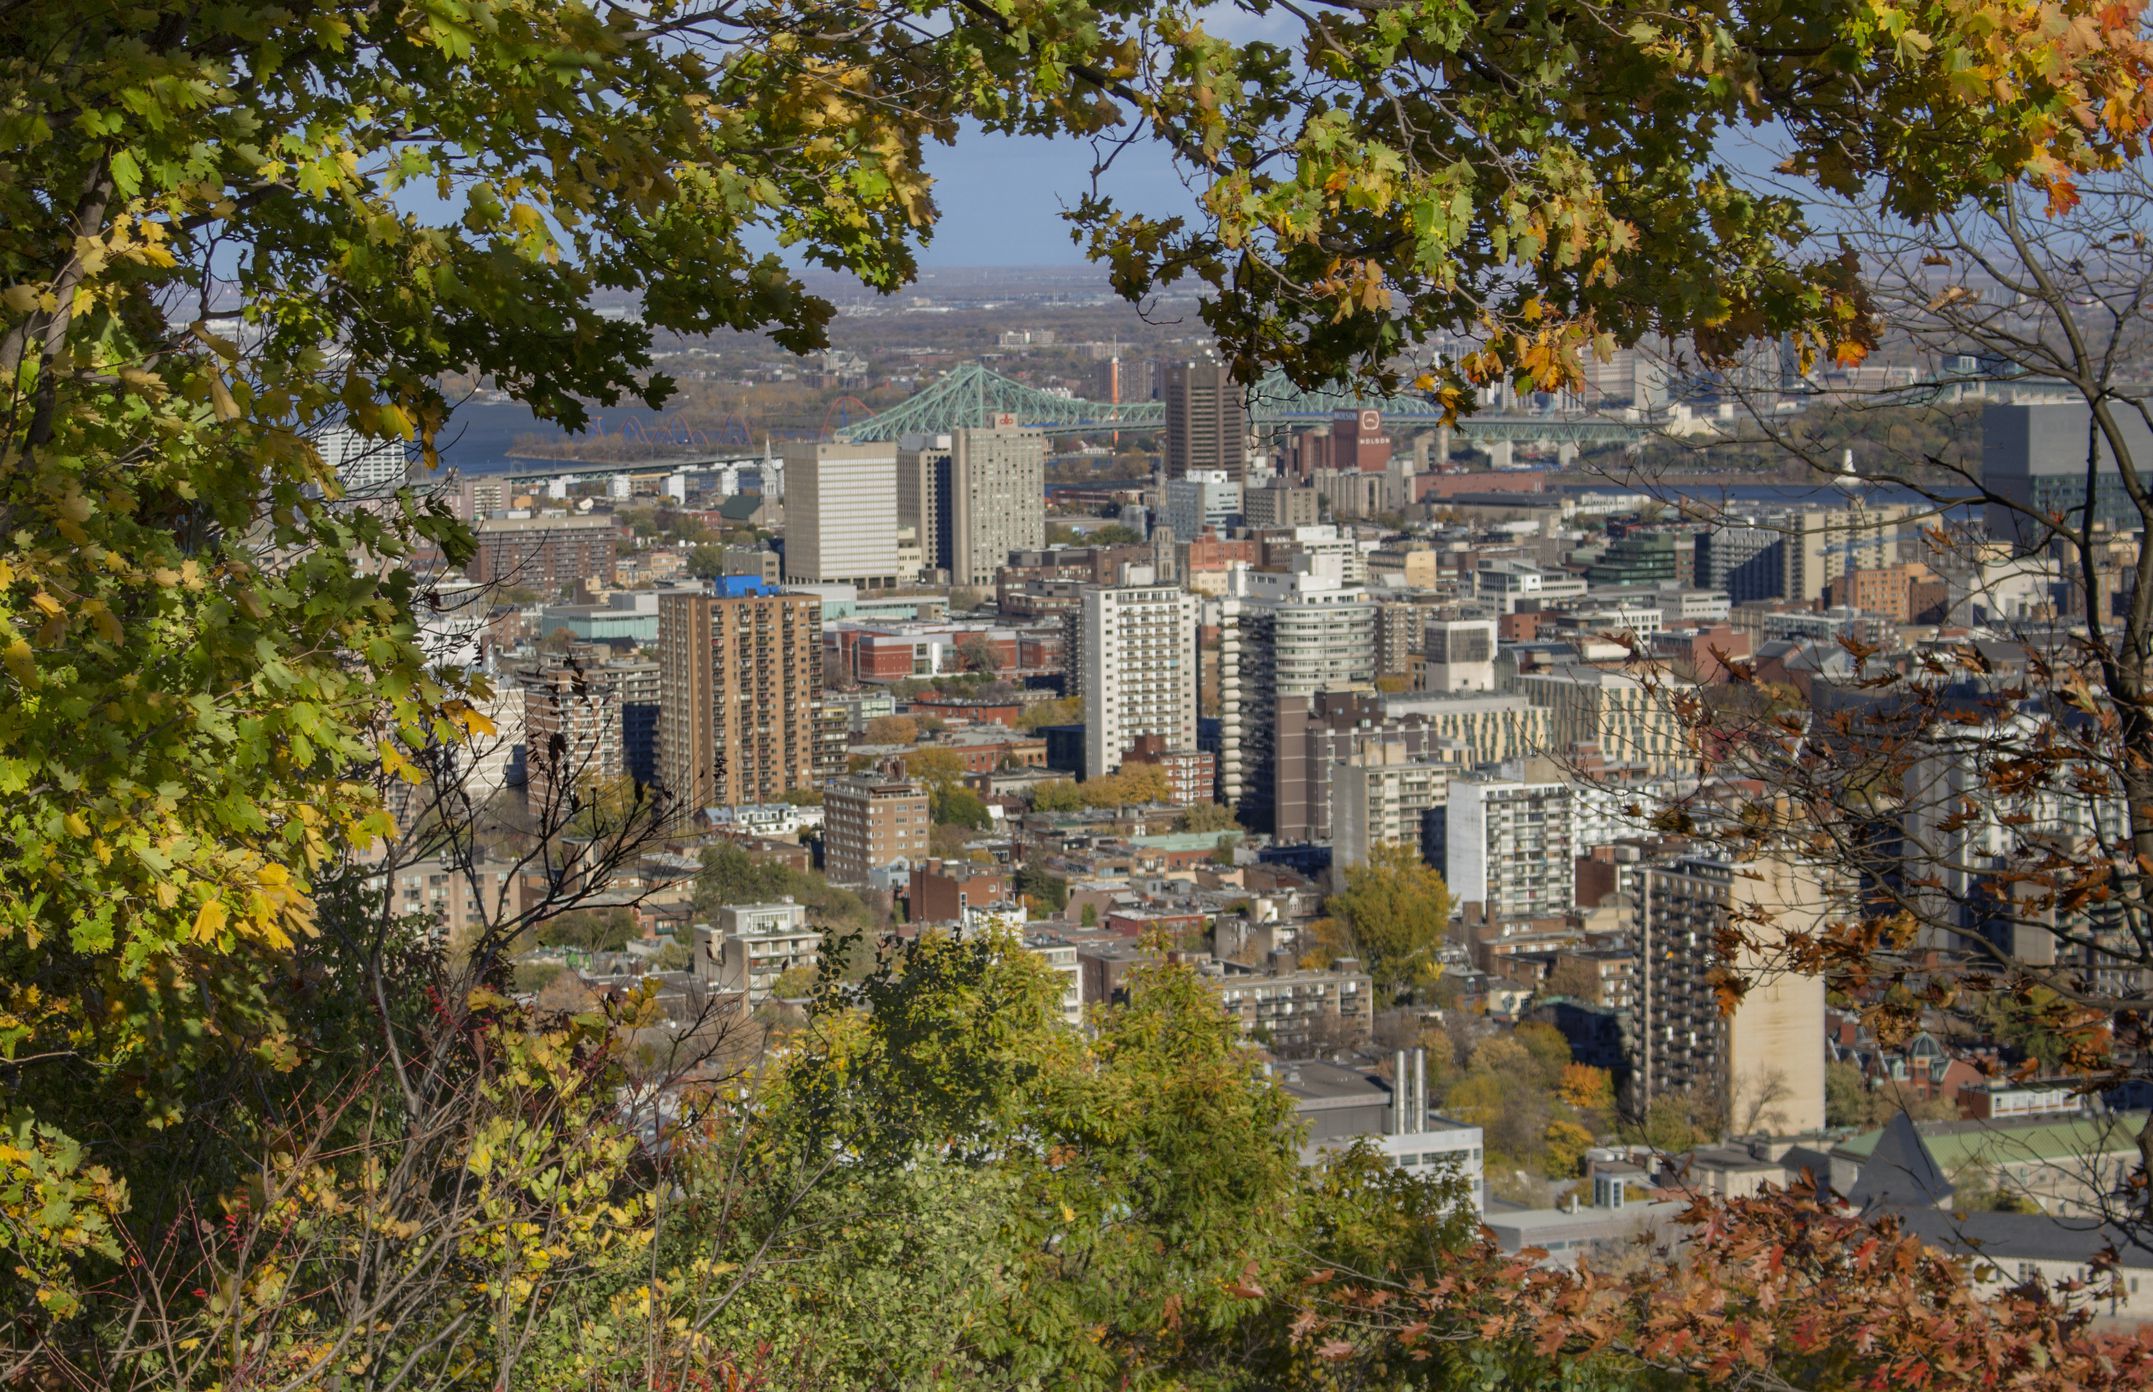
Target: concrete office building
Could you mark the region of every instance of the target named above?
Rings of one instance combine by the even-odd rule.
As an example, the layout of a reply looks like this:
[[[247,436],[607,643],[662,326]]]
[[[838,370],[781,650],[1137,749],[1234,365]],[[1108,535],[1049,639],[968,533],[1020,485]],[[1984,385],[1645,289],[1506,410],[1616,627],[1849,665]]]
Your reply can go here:
[[[779,801],[788,790],[812,785],[816,778],[817,722],[822,670],[821,601],[813,595],[784,594],[749,577],[723,577],[710,592],[670,592],[660,596],[658,759],[662,785],[684,811],[738,804]]]
[[[1695,573],[1699,583],[1713,590],[1724,590],[1736,605],[1781,597],[1784,535],[1772,528],[1747,523],[1716,526],[1699,532],[1695,541]]]
[[[1161,396],[1165,407],[1164,466],[1168,479],[1182,478],[1199,471],[1223,472],[1236,482],[1245,479],[1248,431],[1245,393],[1225,365],[1212,358],[1166,363],[1161,374]]]
[[[796,443],[785,447],[786,506],[784,574],[788,583],[850,583],[863,588],[886,588],[896,584],[899,571],[897,447],[889,443],[852,444]]]
[[[1194,751],[1197,729],[1196,640],[1200,601],[1197,596],[1173,586],[1138,585],[1123,587],[1092,587],[1084,591],[1079,619],[1081,665],[1077,680],[1084,715],[1085,769],[1091,778],[1116,771],[1140,736],[1161,736],[1169,749]]]
[[[826,787],[824,806],[825,872],[833,884],[860,886],[870,884],[877,872],[923,860],[930,852],[930,819],[927,792],[918,784],[901,780],[852,777],[838,779]]]
[[[1431,618],[1426,621],[1422,647],[1424,665],[1421,689],[1429,693],[1446,694],[1492,692],[1495,688],[1495,661],[1497,645],[1497,626],[1494,621]]]
[[[1367,590],[1344,584],[1337,561],[1326,557],[1299,557],[1290,575],[1236,570],[1220,603],[1220,796],[1251,829],[1270,831],[1274,825],[1281,708],[1325,690],[1368,685],[1374,681],[1376,607]]]
[[[1244,521],[1249,528],[1295,528],[1317,526],[1322,520],[1322,496],[1313,488],[1294,486],[1281,481],[1246,489],[1243,502]]]
[[[1562,783],[1527,783],[1498,778],[1472,776],[1452,780],[1448,787],[1442,842],[1444,878],[1456,902],[1482,904],[1489,919],[1527,919],[1560,916],[1575,906],[1574,808],[1571,790]]]
[[[1199,537],[1207,530],[1223,536],[1242,515],[1243,488],[1238,478],[1222,470],[1194,470],[1182,476],[1167,479],[1164,485],[1164,519],[1176,538],[1184,540]]]
[[[1715,981],[1718,935],[1733,923],[1773,938],[1814,930],[1830,909],[1827,878],[1817,868],[1776,860],[1737,864],[1700,856],[1645,868],[1639,876],[1638,951],[1640,966],[1629,1045],[1631,1105],[1639,1113],[1655,1099],[1680,1092],[1721,1102],[1731,1134],[1803,1134],[1825,1125],[1825,985],[1821,978],[1782,971],[1769,972],[1745,995],[1731,1016],[1722,1011]],[[1761,964],[1747,948],[1734,966],[1753,970]]]
[[[2124,489],[2113,446],[2092,424],[2091,412],[2083,402],[1999,403],[1985,404],[1982,414],[1983,486],[2001,498],[2040,515],[2062,513],[2070,526],[2081,526],[2088,518],[2121,534],[2141,531],[2143,522]],[[2004,502],[1991,502],[1984,518],[1990,538],[2008,542],[2021,552],[2044,546],[2043,528]],[[2127,455],[2141,474],[2153,468],[2153,436],[2144,420],[2125,410],[2115,413]],[[2090,450],[2098,461],[2092,498],[2087,498],[2086,469]]]
[[[924,568],[945,573],[953,586],[990,586],[1012,551],[1042,549],[1045,545],[1045,439],[1037,432],[1011,426],[960,429],[949,435],[907,438],[897,455],[897,521],[900,528],[911,527],[919,540]]]

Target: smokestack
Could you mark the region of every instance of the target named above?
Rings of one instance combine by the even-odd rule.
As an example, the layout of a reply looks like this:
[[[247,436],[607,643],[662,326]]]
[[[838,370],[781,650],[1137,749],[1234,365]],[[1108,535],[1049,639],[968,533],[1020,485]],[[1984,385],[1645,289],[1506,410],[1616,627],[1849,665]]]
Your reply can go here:
[[[1427,1131],[1428,1109],[1426,1070],[1426,1049],[1417,1045],[1413,1051],[1414,1088],[1413,1092],[1415,1132]]]
[[[1391,1135],[1403,1135],[1411,1131],[1408,1097],[1409,1071],[1408,1052],[1402,1048],[1394,1053],[1394,1075]]]

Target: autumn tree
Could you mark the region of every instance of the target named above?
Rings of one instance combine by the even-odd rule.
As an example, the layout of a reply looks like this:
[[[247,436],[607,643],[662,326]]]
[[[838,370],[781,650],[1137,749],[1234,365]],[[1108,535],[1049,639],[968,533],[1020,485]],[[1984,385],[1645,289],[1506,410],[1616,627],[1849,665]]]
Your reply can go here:
[[[1416,848],[1401,844],[1386,844],[1372,847],[1368,863],[1347,869],[1344,888],[1325,905],[1335,929],[1334,955],[1351,955],[1361,959],[1380,990],[1393,996],[1429,984],[1441,970],[1435,954],[1445,938],[1451,911],[1451,896],[1441,876],[1421,859]]]
[[[910,717],[892,715],[876,717],[868,721],[865,728],[865,737],[868,743],[879,745],[910,745],[916,743],[920,735],[918,723]]]
[[[1035,785],[1030,793],[1033,809],[1042,812],[1062,812],[1082,810],[1086,805],[1081,786],[1072,780],[1053,780]]]

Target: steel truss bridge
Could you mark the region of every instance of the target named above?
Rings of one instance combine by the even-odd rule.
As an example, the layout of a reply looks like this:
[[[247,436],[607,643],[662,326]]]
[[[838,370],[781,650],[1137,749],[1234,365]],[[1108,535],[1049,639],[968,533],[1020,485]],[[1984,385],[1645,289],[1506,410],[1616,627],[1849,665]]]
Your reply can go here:
[[[1013,416],[1021,426],[1057,433],[1143,432],[1164,428],[1164,403],[1157,401],[1104,403],[1063,396],[1022,384],[975,363],[966,362],[900,404],[833,432],[838,440],[857,443],[894,441],[908,435],[932,435],[989,422],[997,416]],[[1373,399],[1346,393],[1301,390],[1274,373],[1250,390],[1248,402],[1250,422],[1258,428],[1329,422],[1339,410],[1380,409],[1388,426],[1441,428],[1442,410],[1427,397],[1410,395]],[[1647,433],[1643,424],[1590,415],[1523,415],[1475,414],[1451,427],[1454,436],[1467,445],[1517,444],[1582,445],[1635,443]]]

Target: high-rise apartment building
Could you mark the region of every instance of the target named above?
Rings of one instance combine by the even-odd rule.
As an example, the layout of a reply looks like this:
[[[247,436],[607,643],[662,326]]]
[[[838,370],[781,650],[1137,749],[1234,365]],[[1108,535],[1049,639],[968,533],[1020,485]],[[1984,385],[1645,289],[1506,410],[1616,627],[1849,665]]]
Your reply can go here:
[[[1574,804],[1571,789],[1563,783],[1529,783],[1490,777],[1465,777],[1449,782],[1442,843],[1444,878],[1456,902],[1481,904],[1489,919],[1531,919],[1565,915],[1575,904],[1575,867]]]
[[[612,582],[619,528],[611,515],[574,515],[550,514],[532,517],[490,518],[476,524],[477,549],[466,569],[471,581],[532,589],[549,594],[562,588],[590,583],[609,586]]]
[[[658,752],[662,786],[686,810],[779,800],[790,789],[813,785],[816,776],[817,722],[822,670],[821,601],[817,596],[782,593],[750,577],[723,577],[710,593],[668,592],[659,599],[660,706]]]
[[[790,583],[849,583],[866,588],[894,586],[898,575],[898,486],[897,447],[890,443],[845,444],[803,443],[785,447],[785,579]]]
[[[614,682],[620,704],[624,772],[639,783],[650,785],[658,782],[657,731],[662,701],[660,667],[655,660],[607,662],[604,669]]]
[[[1368,741],[1351,759],[1331,766],[1330,811],[1333,834],[1332,874],[1341,886],[1345,870],[1367,863],[1377,845],[1397,843],[1424,852],[1424,827],[1430,816],[1442,816],[1450,780],[1459,769],[1446,761],[1413,758],[1404,740],[1380,739]]]
[[[1318,691],[1372,685],[1375,673],[1376,606],[1367,590],[1345,584],[1335,558],[1304,556],[1290,575],[1236,570],[1220,608],[1219,708],[1221,723],[1220,787],[1222,800],[1235,807],[1244,825],[1269,832],[1274,827],[1280,771],[1278,734],[1283,706],[1301,702]]]
[[[554,664],[524,675],[526,799],[533,817],[565,819],[572,797],[588,793],[598,785],[620,778],[625,771],[622,708],[616,676],[601,666]]]
[[[1171,750],[1195,750],[1197,730],[1196,640],[1200,601],[1197,596],[1173,586],[1088,587],[1079,617],[1081,666],[1078,683],[1083,706],[1086,772],[1094,777],[1116,771],[1139,736],[1160,735]]]
[[[957,430],[950,435],[906,438],[897,455],[897,525],[915,529],[926,568],[946,572],[952,585],[990,585],[1012,551],[1041,549],[1045,544],[1045,440],[1038,432],[1011,426]]]
[[[1181,478],[1197,471],[1222,471],[1238,482],[1246,475],[1247,423],[1245,393],[1224,364],[1211,357],[1165,364],[1161,376],[1161,395],[1165,409],[1164,465],[1168,479]]]
[[[1789,934],[1813,931],[1829,910],[1828,880],[1817,868],[1776,860],[1736,864],[1700,856],[1645,868],[1639,876],[1638,955],[1640,966],[1629,1039],[1631,1108],[1640,1114],[1653,1100],[1675,1093],[1716,1101],[1732,1134],[1802,1134],[1824,1126],[1825,986],[1822,978],[1780,970],[1764,972],[1729,1015],[1723,1011],[1716,978],[1719,935],[1734,923],[1772,943]],[[1763,964],[1747,948],[1732,966],[1754,972]]]
[[[928,795],[919,784],[901,780],[849,777],[836,780],[825,789],[824,812],[825,871],[832,884],[859,886],[870,883],[876,871],[925,859],[930,853],[930,819]]]

